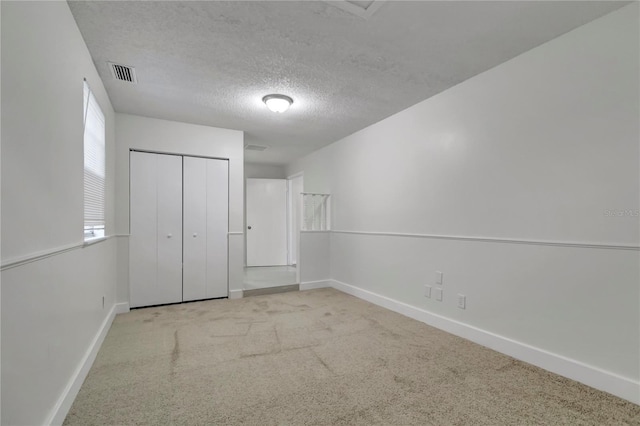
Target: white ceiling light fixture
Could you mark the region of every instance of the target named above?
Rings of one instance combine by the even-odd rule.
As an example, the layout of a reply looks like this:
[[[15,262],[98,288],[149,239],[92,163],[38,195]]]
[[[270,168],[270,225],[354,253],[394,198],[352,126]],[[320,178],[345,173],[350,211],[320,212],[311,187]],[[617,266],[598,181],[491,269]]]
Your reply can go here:
[[[292,98],[285,95],[277,94],[271,94],[263,97],[263,101],[266,105],[272,112],[281,113],[287,111],[293,102]]]

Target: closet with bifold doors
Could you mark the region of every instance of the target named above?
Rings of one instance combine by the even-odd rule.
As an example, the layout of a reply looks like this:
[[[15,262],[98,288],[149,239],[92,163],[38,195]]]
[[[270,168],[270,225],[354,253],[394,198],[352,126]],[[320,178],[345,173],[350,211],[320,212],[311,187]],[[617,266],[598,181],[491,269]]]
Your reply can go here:
[[[228,297],[228,251],[227,244],[228,222],[228,160],[135,151],[130,152],[130,218],[129,263],[130,303],[131,308],[224,297]]]

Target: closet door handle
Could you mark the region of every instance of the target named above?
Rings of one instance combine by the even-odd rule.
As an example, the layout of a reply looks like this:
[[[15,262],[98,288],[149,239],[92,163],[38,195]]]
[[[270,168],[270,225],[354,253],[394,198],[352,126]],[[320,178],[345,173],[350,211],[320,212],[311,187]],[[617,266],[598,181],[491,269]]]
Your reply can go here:
[[[168,235],[167,233],[167,238],[172,238],[172,234],[170,232]]]
[[[193,238],[195,238],[197,237],[197,233],[193,233],[192,237],[193,235]]]

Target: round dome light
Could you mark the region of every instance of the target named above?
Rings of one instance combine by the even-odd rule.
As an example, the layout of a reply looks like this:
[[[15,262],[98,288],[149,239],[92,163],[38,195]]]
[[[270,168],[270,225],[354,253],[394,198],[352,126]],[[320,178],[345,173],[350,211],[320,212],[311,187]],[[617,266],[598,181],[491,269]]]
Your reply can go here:
[[[293,102],[293,99],[285,95],[277,94],[271,94],[263,97],[263,101],[270,110],[277,113],[281,113],[287,111]]]

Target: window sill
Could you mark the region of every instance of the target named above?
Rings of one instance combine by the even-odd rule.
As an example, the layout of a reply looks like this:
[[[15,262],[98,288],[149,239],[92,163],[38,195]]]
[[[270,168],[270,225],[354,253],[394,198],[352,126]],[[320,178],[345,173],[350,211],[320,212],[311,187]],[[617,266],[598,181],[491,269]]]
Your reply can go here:
[[[99,243],[108,239],[110,237],[104,236],[98,236],[100,237],[95,237],[86,239],[84,240],[83,247],[85,247]]]

